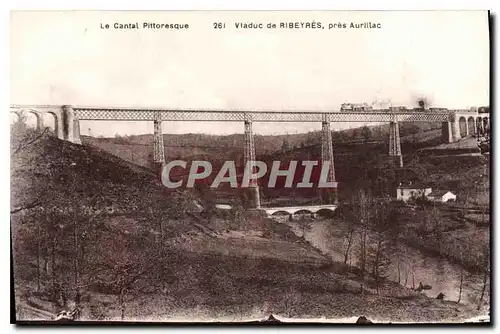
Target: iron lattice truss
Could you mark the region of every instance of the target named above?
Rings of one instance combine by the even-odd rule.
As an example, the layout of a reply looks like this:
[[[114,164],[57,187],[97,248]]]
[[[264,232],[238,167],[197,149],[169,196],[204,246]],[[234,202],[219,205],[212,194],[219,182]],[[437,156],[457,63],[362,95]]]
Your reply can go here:
[[[244,160],[245,168],[250,169],[246,172],[255,173],[255,147],[253,134],[252,127],[252,123],[249,120],[245,121],[244,154]],[[257,179],[249,179],[249,187],[257,187],[258,183],[257,184]]]
[[[450,117],[450,112],[431,113],[429,112],[398,112],[396,113],[387,111],[361,112],[266,112],[253,111],[251,112],[237,111],[190,110],[156,110],[134,109],[117,109],[83,108],[75,107],[74,110],[78,119],[83,120],[113,120],[136,121],[143,121],[159,119],[163,121],[210,121],[229,122],[250,120],[256,122],[321,122],[324,120],[331,122],[388,122],[392,121],[405,122],[419,122],[448,121]]]
[[[389,155],[392,156],[401,156],[401,145],[400,140],[399,127],[398,123],[395,122],[391,122],[390,125],[389,146]]]
[[[157,163],[164,163],[165,161],[164,144],[163,137],[161,129],[161,121],[156,121],[155,119],[154,124],[154,161]]]
[[[327,182],[335,182],[334,165],[334,161],[333,146],[330,126],[329,122],[322,122],[322,143],[321,147],[322,151],[321,150],[322,163],[328,162],[330,164],[330,168],[327,175]]]

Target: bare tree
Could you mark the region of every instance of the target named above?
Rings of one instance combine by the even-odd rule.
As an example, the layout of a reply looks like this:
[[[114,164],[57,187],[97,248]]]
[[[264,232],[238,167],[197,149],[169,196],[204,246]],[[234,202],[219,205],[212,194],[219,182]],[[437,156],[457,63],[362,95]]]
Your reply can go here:
[[[482,248],[483,262],[484,266],[483,271],[483,281],[480,298],[478,302],[477,310],[480,310],[485,294],[486,287],[490,271],[490,250],[489,245],[484,245]]]
[[[356,204],[355,209],[358,215],[359,227],[359,256],[358,260],[361,273],[361,292],[364,296],[365,275],[367,261],[367,238],[369,230],[370,216],[370,211],[371,201],[369,196],[364,189],[360,189],[355,198],[355,202]]]
[[[385,220],[381,226],[382,230],[385,230],[387,235],[386,240],[388,239],[387,252],[391,252],[396,255],[396,263],[397,267],[398,283],[401,283],[402,277],[401,268],[403,260],[405,253],[405,247],[401,245],[401,236],[402,230],[400,222],[402,213],[400,207],[397,205],[387,204],[387,211],[381,213],[381,219]]]
[[[344,263],[347,264],[353,247],[355,234],[357,229],[357,218],[348,210],[352,210],[353,205],[350,205],[348,209],[341,212],[340,217],[341,222],[342,236],[346,244],[343,253],[344,259]]]
[[[457,302],[458,303],[460,303],[462,297],[463,287],[466,272],[465,271],[465,265],[467,257],[470,256],[472,241],[470,237],[467,237],[465,241],[465,251],[464,249],[460,250],[459,256],[460,268],[460,273],[459,294]]]
[[[73,254],[74,276],[75,298],[76,309],[80,307],[81,295],[79,286],[80,282],[80,275],[79,252],[79,233],[77,224],[78,224],[77,210],[75,210],[75,216],[73,220],[73,237],[74,245],[73,243],[74,250],[73,248],[74,256]]]
[[[401,256],[399,251],[396,251],[396,260],[397,270],[398,280],[398,284],[401,284]]]
[[[411,266],[412,280],[412,289],[415,290],[415,266],[413,265]]]
[[[45,128],[40,130],[31,129],[27,127],[25,122],[25,118],[19,118],[11,127],[11,156],[14,156],[23,151],[29,147],[34,144],[42,138],[49,132],[49,128]]]
[[[406,287],[407,285],[410,272],[410,268],[409,264],[405,261],[404,269],[405,273],[405,279],[404,286]]]
[[[37,291],[40,292],[41,286],[41,276],[40,267],[41,247],[41,228],[39,223],[37,226],[37,252],[36,256],[37,270]]]
[[[443,235],[443,227],[440,218],[440,213],[436,206],[433,206],[431,210],[429,211],[430,219],[432,226],[434,236],[436,241],[438,252],[441,252]]]
[[[459,290],[459,294],[457,302],[459,304],[461,300],[463,287],[464,275],[464,271],[463,264],[461,264],[460,267],[460,277]]]
[[[371,138],[372,136],[372,132],[370,128],[365,125],[362,129],[361,132],[362,137],[363,137],[364,142],[365,146]]]
[[[353,244],[354,235],[356,230],[355,228],[355,224],[348,222],[348,224],[347,235],[345,236],[347,243],[346,247],[344,251],[344,264],[348,264],[347,263],[350,256],[350,252]]]
[[[113,188],[113,181],[105,177],[95,180],[86,173],[93,173],[80,159],[93,159],[93,154],[84,148],[78,148],[66,143],[59,145],[53,140],[45,141],[38,132],[22,129],[12,135],[11,182],[17,186],[12,189],[11,216],[14,242],[13,247],[18,247],[14,253],[18,275],[38,292],[51,299],[54,312],[74,302],[77,307],[85,307],[84,298],[88,296],[90,287],[99,289],[102,282],[110,282],[119,298],[122,316],[124,316],[126,303],[139,294],[140,289],[149,288],[156,283],[165,281],[164,274],[159,268],[168,267],[168,257],[163,240],[172,232],[165,227],[166,219],[175,219],[184,214],[188,197],[178,192],[169,193],[169,201],[161,201],[165,197],[163,188],[146,186],[147,192],[138,185],[127,204],[132,213],[130,219],[140,221],[138,233],[130,233],[125,227],[115,228],[105,208],[111,203],[122,201],[119,186]],[[157,230],[160,236],[159,240],[153,238],[158,234],[150,230]],[[67,148],[81,154],[72,155]]]
[[[373,212],[374,210],[371,221],[372,225],[372,241],[368,247],[368,258],[372,268],[371,274],[375,279],[377,291],[378,295],[380,292],[380,287],[381,279],[385,277],[390,263],[390,253],[392,252],[391,241],[392,241],[391,234],[391,225],[389,219],[392,217],[388,214],[390,209],[389,207],[381,205],[372,206]]]

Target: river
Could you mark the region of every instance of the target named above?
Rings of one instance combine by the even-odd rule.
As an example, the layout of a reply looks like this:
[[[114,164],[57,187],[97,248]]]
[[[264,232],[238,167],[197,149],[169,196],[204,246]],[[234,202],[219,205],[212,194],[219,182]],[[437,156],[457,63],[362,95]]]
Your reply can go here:
[[[432,289],[422,291],[428,296],[434,298],[440,293],[444,294],[446,300],[457,301],[459,297],[461,274],[463,278],[461,303],[477,304],[480,297],[483,284],[483,276],[469,273],[458,265],[450,262],[446,259],[429,256],[409,246],[402,246],[404,256],[399,256],[399,274],[398,270],[398,256],[393,257],[387,269],[387,278],[398,283],[398,275],[400,284],[410,288],[418,286],[420,281],[425,285],[430,285]],[[287,221],[280,221],[290,226],[293,232],[300,237],[304,236],[305,240],[324,254],[330,256],[334,261],[343,262],[344,258],[343,251],[345,246],[343,238],[335,233],[330,226],[331,221],[325,220],[314,220],[305,225],[303,221]],[[484,299],[489,302],[489,283],[488,281],[485,293]],[[355,265],[356,259],[352,256],[347,263]]]

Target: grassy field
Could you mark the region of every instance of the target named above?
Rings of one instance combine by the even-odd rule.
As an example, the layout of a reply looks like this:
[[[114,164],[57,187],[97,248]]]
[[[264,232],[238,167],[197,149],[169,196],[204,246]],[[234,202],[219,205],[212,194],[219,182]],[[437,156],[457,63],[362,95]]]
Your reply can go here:
[[[235,255],[205,254],[184,252],[171,254],[170,284],[162,292],[152,292],[126,296],[125,320],[158,321],[187,319],[240,321],[264,317],[272,313],[286,317],[314,318],[323,317],[331,319],[363,315],[381,321],[457,321],[478,314],[473,308],[452,302],[443,302],[420,295],[389,282],[383,288],[380,296],[375,295],[373,288],[368,288],[364,295],[360,295],[360,282],[355,271],[338,264],[315,264],[284,261],[278,253],[275,258],[263,257],[244,257]],[[91,292],[85,298],[84,319],[120,320],[121,314],[117,296]],[[24,289],[19,289],[19,305],[29,305],[43,311],[52,311],[49,303],[41,301],[41,297],[29,296]]]

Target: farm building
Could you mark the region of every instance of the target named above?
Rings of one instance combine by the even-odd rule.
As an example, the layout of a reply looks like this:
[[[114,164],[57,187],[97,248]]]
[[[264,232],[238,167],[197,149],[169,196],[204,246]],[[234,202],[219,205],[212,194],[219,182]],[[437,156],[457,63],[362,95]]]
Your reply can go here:
[[[409,184],[404,185],[400,184],[397,188],[397,191],[396,196],[397,200],[408,201],[408,200],[426,196],[432,192],[432,188],[428,187],[424,185],[414,184],[409,183]]]
[[[456,201],[457,196],[450,191],[446,190],[435,190],[426,196],[430,201],[441,202]]]

